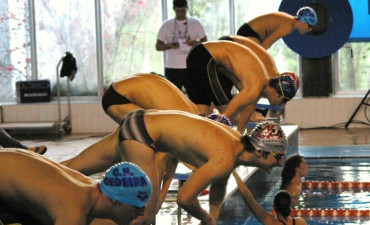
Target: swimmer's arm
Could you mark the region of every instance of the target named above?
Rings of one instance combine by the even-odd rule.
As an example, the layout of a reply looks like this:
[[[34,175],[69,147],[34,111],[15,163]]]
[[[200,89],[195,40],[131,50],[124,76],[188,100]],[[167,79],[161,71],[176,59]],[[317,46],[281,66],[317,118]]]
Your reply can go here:
[[[238,123],[237,130],[242,134],[243,134],[251,117],[251,116],[254,112],[256,104],[252,104],[254,105],[249,105],[242,110],[240,114],[240,118]]]
[[[221,207],[223,203],[226,190],[227,183],[229,176],[227,177],[222,179],[216,182],[212,183],[210,190],[209,200],[210,210],[210,215],[217,221]]]
[[[235,178],[240,192],[244,200],[252,212],[255,217],[262,223],[265,225],[273,224],[274,222],[274,217],[270,214],[268,213],[257,203],[252,194],[248,188],[241,179],[238,174],[234,171],[232,173],[234,177]]]
[[[292,29],[287,28],[282,25],[280,25],[262,41],[261,46],[266,49],[268,49],[279,39],[287,35],[292,32]]]
[[[179,205],[183,208],[190,214],[200,220],[201,220],[203,225],[214,224],[216,222],[207,211],[203,209],[200,205],[198,200],[198,196],[206,187],[222,177],[226,177],[229,170],[226,168],[232,168],[232,157],[224,157],[223,161],[220,166],[220,159],[218,158],[208,162],[202,166],[197,169],[188,179],[179,191],[177,200]]]
[[[222,113],[224,115],[232,120],[236,117],[237,113],[244,109],[246,107],[250,105],[253,107],[254,103],[260,94],[259,91],[248,87],[249,88],[245,88],[232,98],[232,100],[228,103],[226,107]],[[250,116],[251,115],[249,115],[248,120]],[[252,111],[253,112],[254,108]]]

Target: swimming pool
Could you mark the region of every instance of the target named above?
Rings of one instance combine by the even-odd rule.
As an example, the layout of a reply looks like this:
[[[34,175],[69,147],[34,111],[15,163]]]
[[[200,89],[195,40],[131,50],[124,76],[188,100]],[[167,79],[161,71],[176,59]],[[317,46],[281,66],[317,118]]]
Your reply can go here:
[[[352,158],[338,159],[306,159],[309,166],[308,176],[304,180],[335,181],[369,182],[370,173],[369,168],[370,162],[370,158]],[[370,210],[370,192],[367,190],[345,188],[347,189],[318,189],[304,190],[295,208],[315,208],[328,209],[332,208],[339,209],[351,209],[353,208]],[[239,204],[245,204],[243,200],[237,199],[241,196],[237,194],[234,200],[234,210],[240,211],[236,213],[228,212],[236,218],[232,221],[221,220],[218,224],[232,224],[236,225],[257,224],[261,224],[250,213],[248,208],[244,206],[239,206]],[[331,224],[335,225],[364,224],[370,224],[369,217],[304,217],[309,224]],[[259,196],[255,196],[265,210],[272,211],[272,204],[274,195],[278,190],[280,186],[280,181],[273,184],[272,187],[262,200],[258,200]],[[253,185],[247,183],[252,191]]]

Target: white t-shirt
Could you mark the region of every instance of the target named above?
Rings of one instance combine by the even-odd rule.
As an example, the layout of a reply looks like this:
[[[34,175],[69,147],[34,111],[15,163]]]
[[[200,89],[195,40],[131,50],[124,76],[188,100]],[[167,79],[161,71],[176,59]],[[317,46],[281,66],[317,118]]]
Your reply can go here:
[[[179,48],[173,49],[169,49],[165,51],[166,56],[166,60],[165,67],[168,68],[182,69],[186,68],[186,57],[192,47],[183,43],[189,36],[191,40],[196,40],[198,41],[206,36],[206,33],[204,28],[199,19],[187,16],[186,20],[178,21],[173,18],[165,21],[162,25],[158,33],[157,38],[162,41],[166,43],[176,43],[176,42],[180,44]]]

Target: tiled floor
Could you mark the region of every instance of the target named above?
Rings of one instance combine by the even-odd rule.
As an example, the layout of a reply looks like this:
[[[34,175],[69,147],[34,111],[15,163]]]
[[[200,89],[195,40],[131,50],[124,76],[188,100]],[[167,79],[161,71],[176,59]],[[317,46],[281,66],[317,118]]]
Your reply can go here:
[[[331,146],[340,146],[344,149],[341,152],[341,156],[344,157],[350,155],[365,156],[370,157],[370,128],[368,129],[327,129],[301,130],[299,131],[298,140],[299,149],[300,153],[308,156],[309,157],[327,157],[338,156],[337,151],[331,150]],[[45,156],[59,162],[74,156],[90,145],[101,139],[105,135],[73,135],[69,136],[65,136],[61,139],[53,137],[50,139],[44,139],[29,137],[17,137],[25,144],[29,146],[39,145],[43,144],[47,146],[48,150]],[[177,219],[177,206],[175,202],[176,194],[175,192],[170,192],[160,212],[157,217],[157,224],[167,224],[176,225],[178,224]],[[188,216],[187,213],[182,210],[181,216],[182,224],[185,225],[192,225],[199,224],[198,220]],[[208,196],[204,197],[201,197],[201,204],[206,210],[208,207],[207,200]],[[176,180],[172,184],[171,189],[175,190],[178,184]],[[101,177],[99,174],[91,177],[97,180]],[[357,145],[357,151],[353,152],[353,145]],[[239,172],[244,173],[248,173],[248,169]]]

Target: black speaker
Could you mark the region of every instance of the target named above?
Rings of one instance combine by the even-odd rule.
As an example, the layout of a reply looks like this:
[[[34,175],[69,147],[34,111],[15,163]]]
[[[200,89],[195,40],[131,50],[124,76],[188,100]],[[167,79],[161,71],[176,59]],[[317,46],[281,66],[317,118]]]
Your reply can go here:
[[[35,80],[31,81],[17,81],[16,84],[16,98],[18,103],[27,103],[46,102],[50,102],[51,100],[51,94],[50,81],[48,80]]]

